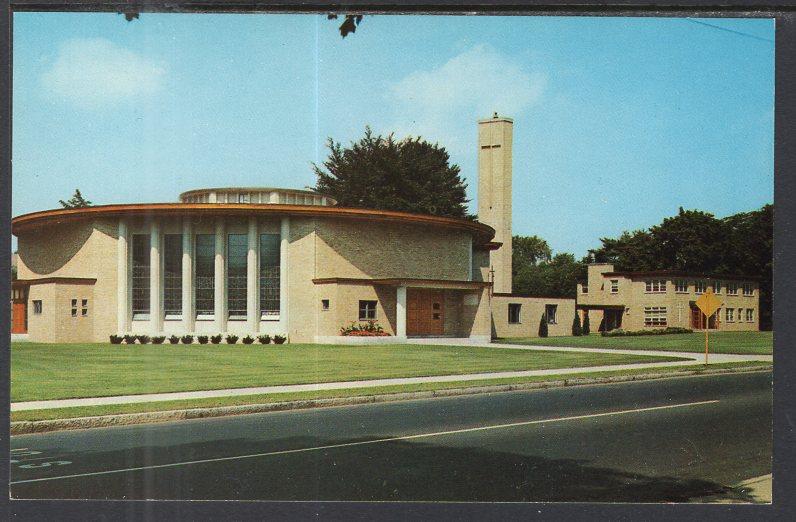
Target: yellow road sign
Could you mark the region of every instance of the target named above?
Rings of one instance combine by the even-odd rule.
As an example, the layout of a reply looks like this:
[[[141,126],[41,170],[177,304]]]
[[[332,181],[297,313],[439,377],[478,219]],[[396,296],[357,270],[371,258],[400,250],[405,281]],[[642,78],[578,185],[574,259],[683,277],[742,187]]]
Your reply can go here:
[[[724,304],[715,295],[712,289],[710,289],[696,299],[695,303],[700,310],[704,313],[706,317],[710,317]]]

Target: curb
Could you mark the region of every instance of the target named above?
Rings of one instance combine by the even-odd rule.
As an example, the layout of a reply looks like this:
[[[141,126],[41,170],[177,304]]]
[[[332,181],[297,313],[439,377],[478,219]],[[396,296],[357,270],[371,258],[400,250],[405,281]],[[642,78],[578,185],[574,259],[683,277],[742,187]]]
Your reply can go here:
[[[750,367],[732,368],[683,370],[673,372],[604,377],[586,377],[527,383],[458,388],[424,391],[349,397],[310,399],[272,403],[134,413],[35,421],[14,421],[10,423],[10,435],[16,435],[58,431],[108,427],[229,416],[323,407],[329,407],[410,400],[529,390],[571,386],[628,382],[640,380],[650,380],[676,377],[736,373],[744,373],[771,370],[771,364]]]

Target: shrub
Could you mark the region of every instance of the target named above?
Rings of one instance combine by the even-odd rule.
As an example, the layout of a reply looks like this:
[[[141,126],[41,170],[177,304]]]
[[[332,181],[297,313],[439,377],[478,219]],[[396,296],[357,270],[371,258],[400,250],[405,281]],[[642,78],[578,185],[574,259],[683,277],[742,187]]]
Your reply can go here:
[[[255,339],[251,336],[250,335],[246,335],[246,336],[242,338],[242,342],[245,344],[249,345],[253,343]]]
[[[218,334],[210,337],[210,339],[211,343],[215,344],[219,344],[221,341],[223,337],[222,334]]]
[[[168,339],[171,344],[178,344],[180,341],[180,337],[176,335],[171,335]]]
[[[198,335],[197,337],[197,341],[201,344],[207,344],[209,339],[207,335]]]
[[[591,334],[590,333],[590,324],[589,317],[588,313],[585,313],[582,328],[582,335],[586,336]]]
[[[374,320],[370,320],[364,323],[356,323],[352,322],[350,325],[340,328],[340,335],[345,336],[389,336],[390,334],[384,331],[381,325],[380,325]]]
[[[137,339],[140,344],[145,344],[149,343],[151,339],[150,336],[146,335],[137,335]]]
[[[273,338],[273,342],[276,344],[283,344],[288,339],[284,336],[280,335],[275,335]]]
[[[641,336],[649,336],[673,334],[682,334],[693,333],[693,330],[687,328],[677,327],[668,327],[664,329],[660,328],[647,330],[629,331],[621,329],[616,329],[608,332],[604,331],[600,334],[605,337]]]
[[[546,314],[542,314],[542,316],[540,322],[538,331],[538,335],[540,338],[544,338],[548,337],[548,325],[547,321]]]
[[[161,344],[165,341],[166,337],[164,336],[154,336],[151,338],[152,344]]]
[[[227,343],[230,344],[236,344],[239,338],[238,336],[233,334],[230,334],[225,337]]]
[[[124,338],[123,336],[119,336],[111,333],[110,338],[110,343],[113,344],[121,344]]]
[[[576,312],[573,320],[572,329],[572,335],[575,336],[580,336],[582,335],[582,331],[579,314]]]
[[[137,337],[136,335],[130,335],[128,334],[123,336],[123,339],[126,344],[135,344]]]
[[[185,344],[192,344],[194,339],[194,336],[192,335],[186,334],[188,335],[183,335],[181,338],[182,343]]]
[[[271,336],[266,334],[267,335],[262,335],[258,336],[258,341],[262,344],[270,344],[272,339],[271,340]]]

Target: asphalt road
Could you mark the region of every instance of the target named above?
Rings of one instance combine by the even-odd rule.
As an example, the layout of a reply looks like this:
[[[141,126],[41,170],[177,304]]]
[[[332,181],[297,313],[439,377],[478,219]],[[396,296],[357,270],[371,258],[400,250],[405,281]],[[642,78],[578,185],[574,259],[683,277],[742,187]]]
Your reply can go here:
[[[697,377],[317,409],[12,437],[11,492],[12,498],[352,500],[373,500],[687,502],[719,494],[746,501],[742,493],[728,487],[748,478],[771,473],[771,372]]]

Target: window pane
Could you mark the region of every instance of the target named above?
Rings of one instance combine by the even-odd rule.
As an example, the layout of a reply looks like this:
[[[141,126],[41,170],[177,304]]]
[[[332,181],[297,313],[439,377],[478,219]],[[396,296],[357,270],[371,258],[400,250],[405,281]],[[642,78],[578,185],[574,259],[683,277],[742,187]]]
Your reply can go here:
[[[247,318],[247,260],[248,238],[246,234],[228,234],[227,262],[227,304],[230,318],[243,319]]]
[[[196,285],[195,289],[196,293],[196,311],[197,315],[213,315],[215,306],[214,299],[214,280],[215,266],[214,262],[215,250],[215,236],[212,234],[198,234],[196,237]]]
[[[260,309],[261,315],[278,315],[280,311],[280,234],[262,234],[260,237]]]
[[[150,313],[150,235],[134,234],[132,238],[132,309],[133,317],[143,318]]]
[[[166,316],[173,315],[180,315],[182,312],[182,234],[166,234],[164,238],[164,310]]]

